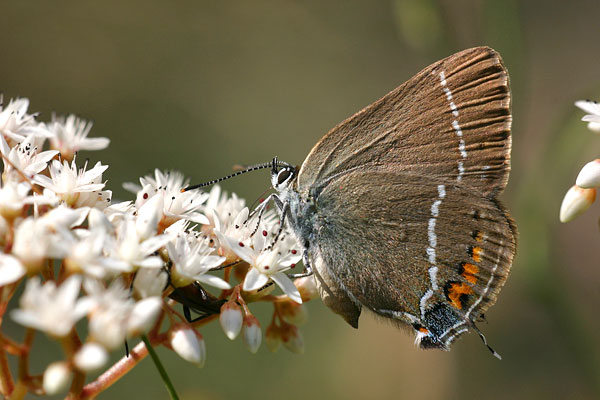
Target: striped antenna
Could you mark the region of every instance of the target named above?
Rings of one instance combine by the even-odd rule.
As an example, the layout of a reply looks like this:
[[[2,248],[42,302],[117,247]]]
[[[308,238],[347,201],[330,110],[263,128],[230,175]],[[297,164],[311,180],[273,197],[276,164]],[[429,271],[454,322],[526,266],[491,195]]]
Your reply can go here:
[[[212,185],[231,178],[248,172],[264,169],[269,167],[275,170],[279,167],[289,167],[290,164],[283,162],[277,160],[276,156],[272,161],[264,163],[251,166],[245,169],[220,178],[203,183],[194,185],[181,189],[181,192],[185,192],[191,190],[201,188]]]

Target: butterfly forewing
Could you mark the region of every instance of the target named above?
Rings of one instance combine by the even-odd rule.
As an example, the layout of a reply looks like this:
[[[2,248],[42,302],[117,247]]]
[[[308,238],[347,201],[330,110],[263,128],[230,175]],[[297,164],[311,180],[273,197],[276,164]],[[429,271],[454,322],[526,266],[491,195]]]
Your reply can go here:
[[[483,193],[499,192],[503,189],[508,178],[511,141],[510,136],[510,96],[508,76],[498,53],[488,47],[479,47],[457,53],[426,68],[414,77],[384,97],[333,128],[312,150],[303,164],[299,174],[298,187],[301,194],[307,194],[311,188],[325,184],[333,176],[349,169],[368,164],[400,164],[417,168],[423,175],[444,177],[456,180],[477,189]]]

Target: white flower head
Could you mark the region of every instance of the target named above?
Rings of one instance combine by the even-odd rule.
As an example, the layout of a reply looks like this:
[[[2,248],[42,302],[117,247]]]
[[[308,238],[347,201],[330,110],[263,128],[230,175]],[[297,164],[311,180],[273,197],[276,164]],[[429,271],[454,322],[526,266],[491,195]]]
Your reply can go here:
[[[171,271],[171,281],[177,287],[186,286],[196,281],[202,282],[220,289],[230,289],[231,287],[227,282],[216,276],[208,274],[211,269],[219,266],[225,261],[224,257],[212,255],[213,249],[207,246],[206,242],[197,240],[193,235],[189,238],[184,234],[179,234],[175,239],[167,244],[167,248],[169,256],[173,264]]]
[[[52,336],[63,337],[69,333],[77,321],[86,314],[89,304],[85,299],[78,299],[81,282],[81,276],[73,275],[58,286],[52,280],[42,284],[38,276],[33,277],[27,281],[27,285],[23,294],[20,299],[20,308],[12,311],[11,315],[14,320],[22,325],[43,331]]]
[[[59,160],[53,160],[50,166],[50,177],[39,175],[35,176],[33,181],[57,194],[61,201],[72,207],[80,206],[79,199],[82,193],[97,192],[101,191],[104,187],[104,183],[99,182],[103,172],[109,167],[98,162],[92,169],[86,171],[87,164],[82,169],[78,169],[74,160],[69,164],[66,160],[61,163]]]
[[[226,192],[222,192],[219,185],[214,185],[209,193],[209,197],[204,207],[204,211],[209,220],[210,229],[214,228],[218,223],[223,228],[231,226],[238,215],[245,207],[245,200],[238,198],[236,194],[233,192],[230,198]],[[218,222],[214,220],[218,218]]]
[[[35,121],[36,114],[28,114],[27,110],[29,106],[29,100],[25,98],[18,98],[16,99],[11,99],[8,105],[5,107],[0,106],[0,134],[10,139],[14,143],[22,142],[28,135],[35,135],[39,140],[35,145],[41,148],[45,139],[52,135],[41,125]],[[0,102],[3,100],[0,96]]]
[[[247,262],[251,267],[247,274],[243,284],[243,291],[252,291],[257,290],[266,285],[271,280],[275,282],[289,298],[298,303],[303,303],[299,291],[290,279],[284,272],[294,267],[296,263],[300,261],[301,257],[296,240],[284,231],[276,243],[273,243],[273,236],[277,234],[277,224],[267,228],[262,222],[252,240],[252,247],[228,237],[220,235],[219,239],[227,242],[229,247],[243,260]]]
[[[122,185],[125,189],[136,193],[136,207],[141,207],[154,196],[159,195],[163,197],[163,216],[160,223],[163,229],[168,227],[178,220],[185,219],[202,224],[208,224],[208,220],[206,216],[200,212],[202,206],[209,196],[206,193],[196,190],[181,192],[181,190],[188,186],[188,181],[184,179],[183,175],[176,171],[171,171],[164,173],[156,168],[154,177],[148,176],[140,178],[141,186],[129,183]]]
[[[139,236],[136,226],[135,220],[130,216],[126,216],[124,220],[120,222],[116,231],[116,238],[108,241],[106,245],[107,252],[113,261],[111,267],[126,272],[132,272],[141,267],[150,268],[161,268],[164,264],[162,259],[153,254],[158,250],[165,245],[170,239],[170,235],[164,235],[152,236],[145,240]]]
[[[87,138],[92,127],[92,123],[79,118],[74,115],[70,115],[66,117],[52,115],[52,120],[48,127],[49,131],[54,135],[50,139],[50,144],[52,148],[59,151],[64,159],[72,160],[75,154],[80,150],[102,150],[109,146],[110,140],[104,137],[96,138]]]
[[[34,196],[30,196],[31,184],[24,182],[19,182],[8,180],[10,181],[5,181],[0,189],[0,215],[9,221],[23,214],[23,210],[25,206],[34,203]]]

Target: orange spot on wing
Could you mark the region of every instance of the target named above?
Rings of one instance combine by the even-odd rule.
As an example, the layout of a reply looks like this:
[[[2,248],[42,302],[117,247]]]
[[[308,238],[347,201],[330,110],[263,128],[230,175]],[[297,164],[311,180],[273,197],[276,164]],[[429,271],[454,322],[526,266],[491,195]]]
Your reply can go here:
[[[462,309],[462,305],[461,298],[462,295],[468,295],[473,293],[473,289],[466,283],[452,283],[448,291],[447,296],[453,306],[458,309]]]
[[[467,263],[466,263],[462,265],[463,272],[461,274],[467,281],[473,284],[477,283],[477,277],[475,276],[479,271],[479,267],[473,264]]]
[[[429,333],[429,330],[424,327],[420,327],[422,328],[419,328],[419,332],[426,334]]]
[[[479,231],[476,236],[475,239],[478,242],[482,242],[483,240],[483,236],[484,236],[482,232],[480,231]]]
[[[478,246],[474,246],[472,249],[472,259],[476,262],[480,262],[481,260],[481,254],[483,251],[483,249],[482,248]]]

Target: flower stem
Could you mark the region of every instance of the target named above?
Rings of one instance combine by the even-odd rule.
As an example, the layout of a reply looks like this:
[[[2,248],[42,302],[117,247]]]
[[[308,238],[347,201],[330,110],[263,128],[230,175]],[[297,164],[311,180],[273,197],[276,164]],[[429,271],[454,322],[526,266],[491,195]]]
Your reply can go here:
[[[142,335],[141,337],[146,346],[151,357],[170,395],[171,399],[178,400],[179,398],[173,385],[164,367],[148,338],[146,335]]]

